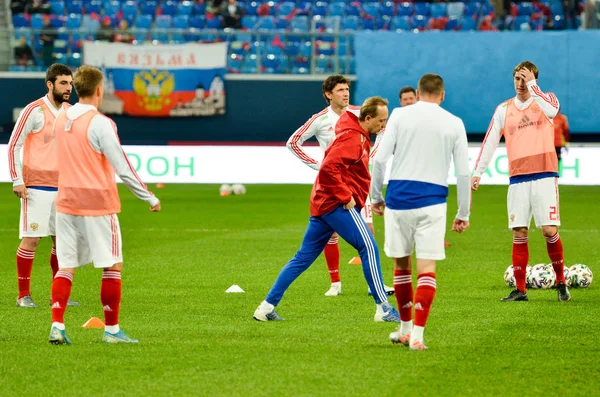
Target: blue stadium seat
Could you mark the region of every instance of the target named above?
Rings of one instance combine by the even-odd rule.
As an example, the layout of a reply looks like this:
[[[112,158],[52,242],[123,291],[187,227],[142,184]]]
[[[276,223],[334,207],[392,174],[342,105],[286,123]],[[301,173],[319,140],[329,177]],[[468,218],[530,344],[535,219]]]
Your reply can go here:
[[[244,58],[244,62],[242,68],[242,73],[257,73],[258,69],[258,58],[256,54],[253,54],[249,55]]]
[[[492,15],[494,13],[494,9],[492,5],[490,4],[483,3],[481,7],[481,11],[480,15],[483,17],[484,16]]]
[[[160,10],[161,8],[162,15],[168,15],[172,16],[176,14],[177,8],[177,3],[170,0],[166,0],[168,1],[164,1],[160,6]]]
[[[319,16],[326,16],[327,14],[327,10],[328,4],[322,1],[318,1],[313,5],[312,9],[312,13],[313,17],[318,15]]]
[[[552,15],[563,15],[564,9],[562,3],[556,2],[551,4],[551,9]]]
[[[51,17],[50,20],[50,26],[54,27],[55,28],[59,28],[64,27],[66,22],[66,18],[63,16],[57,16],[55,17]]]
[[[533,8],[532,3],[528,2],[523,2],[519,4],[517,4],[518,10],[518,16],[531,16],[533,12]]]
[[[290,22],[288,19],[284,18],[275,18],[275,30],[280,30],[284,31],[288,29],[290,24]]]
[[[342,30],[358,30],[360,25],[359,22],[359,17],[355,16],[347,16],[342,19],[342,27],[341,25]]]
[[[137,2],[131,1],[126,1],[122,6],[122,15],[123,17],[128,19],[129,21],[129,18],[134,19],[136,18],[138,11],[138,6]]]
[[[222,27],[222,18],[219,16],[215,16],[217,17],[207,19],[207,27],[210,29],[221,29]]]
[[[116,1],[112,1],[104,3],[104,14],[105,16],[116,17],[116,15],[120,12],[121,8],[121,6],[120,2]]]
[[[25,14],[14,14],[12,18],[13,18],[13,26],[16,28],[29,27],[30,23],[28,19],[26,18]],[[34,16],[36,15],[38,14],[34,14]]]
[[[284,53],[288,56],[297,56],[299,53],[300,49],[300,45],[296,42],[292,42],[288,41],[285,46]]]
[[[432,3],[430,10],[432,19],[433,18],[439,18],[446,17],[447,11],[446,3]]]
[[[173,18],[172,22],[173,28],[178,29],[185,29],[189,28],[189,16],[187,15],[178,15]]]
[[[414,15],[417,16],[428,16],[430,12],[430,3],[423,3],[419,2],[414,4]]]
[[[100,1],[95,1],[95,0],[85,4],[85,13],[88,15],[92,13],[100,14],[102,5]]]
[[[242,28],[250,30],[255,30],[258,25],[258,17],[254,15],[246,15],[242,17],[241,24]]]
[[[50,14],[57,15],[64,15],[65,11],[65,4],[63,1],[59,0],[55,0],[55,1],[50,2]]]
[[[526,15],[520,15],[516,17],[515,18],[513,24],[513,30],[519,30],[526,31],[531,30],[530,19],[530,17]]]
[[[77,68],[77,67],[81,66],[82,58],[80,53],[75,52],[67,56],[67,65],[73,67]]]
[[[98,30],[100,28],[100,24],[98,19],[93,19],[88,15],[87,14],[82,17],[82,28],[86,33],[91,34],[95,34]]]
[[[296,16],[291,20],[290,27],[293,32],[307,32],[308,30],[308,17],[306,16]]]
[[[149,29],[145,28],[133,28],[133,33],[135,40],[140,41],[138,42],[143,42],[147,40],[148,36]]]
[[[273,17],[269,16],[265,16],[263,17],[258,17],[258,24],[257,29],[258,31],[267,32],[274,30],[275,26],[275,22]]]
[[[380,8],[380,4],[375,2],[369,2],[363,4],[362,9],[364,13],[365,14],[373,18],[374,19],[378,17],[379,16]]]
[[[340,16],[340,17],[345,15],[346,5],[345,3],[341,2],[335,2],[328,5],[328,16]]]
[[[193,15],[189,20],[189,27],[192,28],[200,29],[204,29],[206,25],[206,17],[203,15]]]
[[[411,23],[413,29],[424,30],[428,27],[429,22],[429,18],[427,16],[420,14],[418,14],[414,16],[413,15]]]
[[[144,29],[148,29],[151,27],[152,23],[152,16],[148,15],[139,15],[136,20],[135,23],[135,27],[137,28]]]
[[[185,0],[177,4],[177,15],[184,15],[188,16],[192,15],[193,7],[193,3],[190,1]]]
[[[172,27],[172,23],[173,23],[171,15],[160,15],[156,17],[155,22],[155,27],[157,28],[164,29],[168,29]]]
[[[206,6],[206,2],[201,2],[203,3],[195,2],[193,6],[193,14],[196,15],[203,15],[205,14]]]
[[[464,9],[464,15],[467,16],[477,16],[479,13],[481,8],[481,4],[478,2],[468,3]]]
[[[72,2],[67,2],[67,13],[70,14],[82,14],[82,8],[83,10],[82,3],[79,1],[70,1]]]
[[[278,12],[279,17],[286,17],[294,13],[295,9],[295,3],[288,1],[281,3],[279,7]]]
[[[30,43],[32,39],[32,34],[30,29],[26,27],[19,27],[21,28],[16,28],[15,31],[14,36],[15,40],[19,40],[21,36],[25,37],[27,42]]]
[[[397,10],[397,16],[412,16],[413,12],[413,4],[409,2],[403,2],[398,5]]]
[[[245,15],[248,15],[253,16],[257,15],[257,10],[260,4],[254,0],[246,5],[245,11]]]
[[[360,16],[362,11],[361,7],[362,6],[358,3],[353,2],[349,4],[346,9],[346,15],[349,16]]]
[[[315,73],[325,74],[329,74],[334,72],[334,60],[330,57],[322,56],[318,56],[315,61]]]
[[[401,16],[397,16],[392,18],[391,25],[391,30],[400,31],[410,30],[411,29],[410,18],[409,16],[403,15]]]
[[[378,29],[377,24],[377,20],[370,17],[369,18],[365,18],[361,20],[361,25],[363,30],[376,30]]]
[[[35,14],[31,15],[31,28],[34,29],[41,29],[44,27],[43,16],[42,14]]]
[[[394,3],[390,1],[386,1],[381,5],[380,10],[380,15],[383,16],[393,17],[395,12],[395,7]]]
[[[244,57],[237,55],[233,54],[228,57],[227,66],[228,72],[233,73],[241,73],[243,65]]]
[[[469,17],[464,17],[461,23],[461,30],[465,31],[469,31],[476,30],[476,27],[477,23],[476,19]]]
[[[456,17],[450,17],[447,22],[445,28],[446,31],[455,30],[457,30],[460,26],[460,22],[462,18]]]
[[[143,15],[150,15],[155,16],[158,5],[157,1],[151,0],[147,1],[145,1],[141,3],[140,8],[140,13]]]
[[[79,29],[81,26],[82,18],[80,14],[76,14],[72,13],[74,14],[69,14],[68,18],[67,16],[66,27],[69,29]]]

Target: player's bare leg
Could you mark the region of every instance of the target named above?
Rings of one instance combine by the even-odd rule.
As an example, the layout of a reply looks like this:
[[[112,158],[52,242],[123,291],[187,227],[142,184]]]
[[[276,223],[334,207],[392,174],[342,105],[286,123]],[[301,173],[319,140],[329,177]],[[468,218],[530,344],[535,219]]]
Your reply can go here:
[[[423,334],[436,291],[436,277],[435,273],[436,267],[436,260],[431,260],[417,258],[417,267],[418,279],[417,286],[414,298],[414,305],[415,315],[414,324],[410,338],[410,350],[426,350],[427,348],[424,344]]]
[[[17,269],[19,294],[16,301],[16,306],[24,308],[36,308],[39,306],[31,299],[30,281],[35,254],[41,238],[39,237],[23,237],[18,248],[16,255],[16,261]]]
[[[411,256],[399,258],[394,258],[394,288],[401,322],[396,331],[390,333],[389,337],[392,343],[401,343],[408,347],[413,326],[412,316],[413,302],[412,267],[412,260]]]
[[[559,301],[571,301],[571,296],[564,277],[564,253],[561,240],[558,231],[558,227],[553,225],[547,225],[542,227],[542,231],[546,241],[548,254],[552,263],[552,266],[556,274],[556,278],[558,297]]]
[[[528,242],[528,228],[524,227],[513,228],[513,238],[512,259],[516,288],[506,297],[501,300],[503,301],[528,301],[528,297],[526,291],[526,271],[529,259]]]
[[[103,306],[105,321],[105,330],[103,338],[103,342],[108,343],[138,343],[138,340],[128,337],[120,328],[118,322],[121,297],[122,288],[121,277],[121,271],[123,267],[123,262],[114,265],[109,268],[104,269],[102,277],[101,292],[101,302]]]

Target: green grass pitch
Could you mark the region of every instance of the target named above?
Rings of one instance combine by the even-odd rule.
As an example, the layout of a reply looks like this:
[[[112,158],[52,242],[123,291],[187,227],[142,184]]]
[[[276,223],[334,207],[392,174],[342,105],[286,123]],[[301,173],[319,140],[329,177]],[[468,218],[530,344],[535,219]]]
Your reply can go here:
[[[300,243],[307,223],[310,186],[249,185],[247,196],[219,197],[217,185],[168,185],[163,189],[151,188],[162,201],[163,212],[154,214],[121,185],[123,211],[120,216],[125,258],[120,326],[131,336],[140,340],[139,345],[106,345],[101,342],[102,330],[81,328],[91,316],[102,317],[99,293],[101,271],[88,266],[76,272],[72,295],[82,306],[66,310],[66,325],[72,346],[51,346],[47,341],[51,319],[49,300],[51,279],[49,263],[50,240],[42,240],[32,274],[32,295],[41,308],[33,310],[15,308],[17,286],[14,254],[18,244],[18,200],[12,196],[10,184],[2,184],[0,240],[0,396],[84,395],[329,396],[434,396],[595,395],[600,387],[600,280],[596,280],[589,289],[572,289],[573,302],[558,303],[555,291],[530,290],[530,302],[503,303],[499,300],[511,290],[503,284],[503,271],[510,265],[512,237],[506,226],[506,186],[483,186],[474,196],[470,229],[463,234],[448,233],[447,259],[437,264],[438,289],[424,337],[429,351],[412,352],[387,340],[395,324],[373,323],[374,306],[359,266],[345,264],[356,253],[345,243],[341,243],[343,296],[324,297],[330,283],[323,256],[290,287],[278,309],[284,322],[260,323],[252,319],[253,311],[265,296],[283,265],[292,257]],[[585,263],[600,277],[598,214],[599,187],[565,187],[561,187],[562,236],[567,264]],[[535,230],[530,237],[530,264],[549,263],[541,233]],[[383,253],[383,218],[376,217],[375,224],[386,284],[392,285],[392,262]],[[455,189],[450,188],[448,224],[456,213]],[[243,294],[225,294],[225,290],[234,283],[246,290]]]

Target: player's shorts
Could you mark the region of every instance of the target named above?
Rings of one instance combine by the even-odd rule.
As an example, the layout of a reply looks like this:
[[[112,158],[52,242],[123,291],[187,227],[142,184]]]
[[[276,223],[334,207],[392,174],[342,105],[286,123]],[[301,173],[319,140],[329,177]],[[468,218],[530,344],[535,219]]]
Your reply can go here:
[[[21,200],[20,227],[19,238],[30,237],[36,237],[55,236],[56,199],[58,191],[50,191],[28,188],[26,198]]]
[[[532,215],[535,221],[536,227],[548,226],[552,225],[556,226],[560,226],[558,178],[553,177],[526,182],[518,183],[509,185],[507,202],[508,216],[508,226],[510,230],[517,227],[530,227]]]
[[[366,223],[373,223],[372,206],[371,200],[370,196],[367,196],[364,207],[361,210],[361,215],[363,219]]]
[[[412,255],[413,249],[416,244],[416,253],[417,259],[436,260],[441,260],[445,259],[444,241],[446,228],[446,203],[415,209],[407,210],[395,210],[386,208],[384,213],[385,227],[385,239],[384,250],[387,256],[393,258],[400,258]]]
[[[93,262],[95,268],[108,268],[123,261],[122,254],[122,245],[120,227],[117,214],[98,216],[80,216],[58,213],[56,218],[57,242],[57,256],[61,268],[77,268]]]

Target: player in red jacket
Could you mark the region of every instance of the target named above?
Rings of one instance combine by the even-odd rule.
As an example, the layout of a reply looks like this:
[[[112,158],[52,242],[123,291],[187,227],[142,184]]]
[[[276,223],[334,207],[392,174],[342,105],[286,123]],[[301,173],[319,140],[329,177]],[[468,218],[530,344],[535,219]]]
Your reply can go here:
[[[311,194],[310,207],[310,220],[301,247],[294,257],[282,270],[266,298],[255,311],[254,318],[259,321],[281,320],[275,309],[287,289],[297,277],[310,267],[322,251],[333,233],[336,232],[357,250],[361,258],[364,275],[377,305],[376,313],[374,318],[376,322],[399,322],[398,312],[388,303],[381,272],[378,248],[373,235],[369,230],[360,213],[360,209],[364,206],[369,192],[371,177],[369,170],[370,136],[379,133],[385,125],[388,115],[387,101],[379,97],[371,97],[366,100],[360,108],[349,108],[340,118],[336,126],[336,136],[326,151]]]

